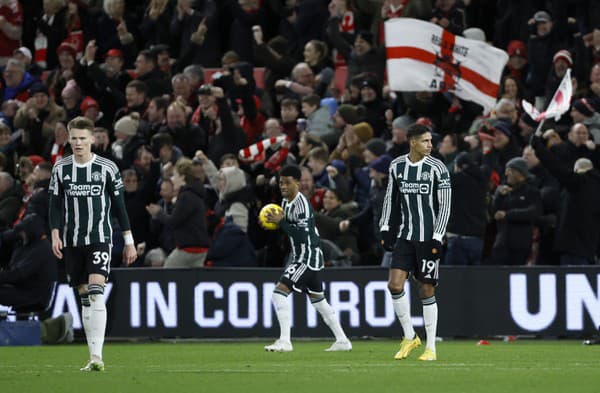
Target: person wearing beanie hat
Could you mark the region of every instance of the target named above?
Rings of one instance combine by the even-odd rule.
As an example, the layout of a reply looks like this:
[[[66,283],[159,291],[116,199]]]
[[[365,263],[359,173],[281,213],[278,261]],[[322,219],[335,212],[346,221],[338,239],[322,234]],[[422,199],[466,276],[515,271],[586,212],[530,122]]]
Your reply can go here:
[[[559,50],[554,54],[551,68],[546,80],[545,91],[545,97],[546,103],[549,103],[560,85],[560,84],[568,69],[573,67],[573,61],[570,52],[566,50]]]
[[[124,116],[116,122],[114,127],[116,139],[125,139],[122,137],[130,137],[136,135],[138,130],[139,124],[139,116],[137,113],[133,113],[130,115]]]
[[[519,172],[526,179],[529,174],[527,163],[523,158],[519,157],[515,157],[508,161],[505,168],[509,168]]]
[[[389,170],[389,167],[392,161],[392,159],[389,155],[385,154],[383,154],[374,160],[368,165],[369,169],[371,169],[379,173],[387,175]]]
[[[115,122],[114,129],[115,140],[111,146],[111,152],[117,164],[120,168],[129,168],[134,162],[137,149],[145,143],[138,135],[140,116],[136,111],[131,114],[124,116]]]
[[[107,122],[107,120],[103,112],[100,111],[100,107],[97,101],[93,98],[87,95],[83,100],[80,106],[80,109],[83,116],[93,121],[96,127],[110,128],[110,126]]]
[[[569,51],[562,49],[564,50],[560,50],[554,54],[553,59],[553,63],[555,63],[559,61],[560,60],[564,61],[566,64],[567,68],[569,68],[573,66],[573,62],[572,57]]]
[[[348,104],[341,104],[337,109],[337,111],[334,117],[334,125],[336,128],[343,129],[346,124],[354,125],[354,124],[358,123],[359,119],[357,111],[355,106]]]
[[[596,113],[594,107],[592,106],[591,99],[585,98],[574,100],[570,114],[574,124],[579,123],[583,123],[587,127],[589,132],[592,136],[596,145],[600,144],[600,114]]]
[[[463,32],[463,36],[468,39],[484,42],[484,43],[487,42],[486,35],[484,31],[482,29],[474,27],[470,27],[472,28],[465,29]]]
[[[29,93],[31,97],[38,93],[42,93],[46,95],[47,96],[49,96],[49,91],[47,86],[42,82],[34,82],[31,86],[29,90]]]
[[[497,227],[497,235],[492,250],[491,258],[494,265],[525,265],[530,254],[533,237],[533,223],[541,216],[543,209],[540,191],[528,182],[527,178],[529,173],[527,163],[522,157],[515,157],[507,162],[505,168],[505,183],[497,187],[493,202],[493,212]]]
[[[373,136],[373,130],[369,123],[364,122],[360,122],[362,123],[355,124],[352,128],[355,135],[357,136],[361,143],[366,144]]]
[[[514,40],[509,42],[507,48],[507,52],[509,56],[509,60],[502,76],[509,75],[519,80],[521,84],[524,84],[527,76],[528,66],[528,52],[524,42],[519,40]]]
[[[13,123],[15,129],[23,128],[24,132],[22,143],[30,153],[39,153],[44,150],[46,140],[53,137],[55,127],[57,122],[65,120],[66,116],[65,110],[56,104],[49,94],[47,86],[41,82],[36,82],[29,88],[30,97],[25,104],[20,107],[15,115]]]

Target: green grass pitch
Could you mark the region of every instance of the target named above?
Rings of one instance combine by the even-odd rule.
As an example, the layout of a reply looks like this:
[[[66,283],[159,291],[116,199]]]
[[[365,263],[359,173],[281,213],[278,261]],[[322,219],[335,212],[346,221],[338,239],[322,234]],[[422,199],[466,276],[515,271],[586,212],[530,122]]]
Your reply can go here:
[[[267,353],[262,348],[271,341],[255,342],[195,342],[128,344],[108,343],[104,351],[106,369],[105,373],[83,373],[78,370],[86,361],[87,348],[83,345],[28,347],[0,347],[0,384],[2,392],[87,392],[120,393],[199,392],[260,393],[292,391],[319,392],[418,392],[486,392],[514,393],[519,392],[600,392],[600,346],[583,346],[580,341],[532,341],[518,340],[514,342],[491,341],[490,346],[477,346],[475,340],[438,342],[438,361],[426,363],[415,360],[423,349],[417,349],[408,360],[396,361],[392,359],[399,346],[398,341],[354,341],[354,350],[348,353],[327,353],[323,351],[331,343],[320,341],[295,341],[293,353]]]

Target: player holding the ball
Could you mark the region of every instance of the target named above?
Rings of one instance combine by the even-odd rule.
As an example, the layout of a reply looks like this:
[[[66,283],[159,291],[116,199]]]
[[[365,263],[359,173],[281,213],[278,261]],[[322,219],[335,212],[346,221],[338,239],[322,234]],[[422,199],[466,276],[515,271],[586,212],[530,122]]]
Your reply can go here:
[[[324,294],[321,273],[324,267],[323,253],[320,248],[320,237],[315,225],[315,221],[312,208],[309,202],[303,194],[299,192],[301,173],[300,167],[294,165],[287,165],[279,171],[279,187],[283,198],[281,210],[274,207],[266,211],[266,222],[275,224],[287,234],[290,240],[292,260],[280,278],[272,295],[272,299],[280,327],[280,338],[270,345],[265,346],[265,350],[273,352],[289,352],[293,350],[290,334],[291,328],[291,308],[287,297],[294,290],[300,293],[306,291],[312,304],[322,317],[335,336],[336,340],[326,351],[350,351],[353,346],[345,334],[333,309],[327,301]]]

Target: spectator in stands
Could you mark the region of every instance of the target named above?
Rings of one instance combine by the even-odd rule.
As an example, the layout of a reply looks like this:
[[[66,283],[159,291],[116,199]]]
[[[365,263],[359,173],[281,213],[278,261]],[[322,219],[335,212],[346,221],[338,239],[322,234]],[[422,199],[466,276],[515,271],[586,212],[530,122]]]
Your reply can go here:
[[[158,68],[157,59],[156,54],[149,50],[141,50],[137,56],[135,63],[135,69],[136,79],[145,83],[147,87],[147,94],[149,98],[151,98],[171,93],[171,87],[167,75]]]
[[[445,135],[439,145],[438,150],[439,154],[443,157],[443,161],[451,175],[454,172],[455,160],[460,152],[458,149],[458,138],[456,134],[452,133]]]
[[[34,214],[30,214],[23,219],[14,229],[4,230],[0,235],[3,247],[13,247],[12,255],[6,269],[0,271],[0,304],[9,305],[13,307],[36,306],[43,310],[48,305],[57,276],[57,270],[56,261],[52,254],[50,243],[45,235],[43,219]]]
[[[492,262],[497,265],[525,265],[531,252],[533,236],[533,224],[542,213],[542,204],[539,190],[533,187],[527,180],[529,174],[526,161],[520,157],[515,157],[507,162],[505,175],[506,179],[504,184],[498,187],[494,196],[493,211],[497,226],[497,233],[492,252]]]
[[[66,112],[66,120],[69,121],[74,118],[81,115],[81,90],[73,78],[66,83],[60,94],[60,99],[62,103],[62,106]]]
[[[143,116],[145,114],[148,104],[147,100],[148,92],[147,84],[139,80],[133,80],[128,83],[125,90],[126,106],[118,110],[115,115],[115,122],[122,117],[133,112],[137,112]]]
[[[530,178],[531,184],[539,190],[542,199],[543,213],[535,223],[539,233],[537,242],[538,246],[533,248],[537,251],[537,255],[533,254],[535,265],[559,265],[559,258],[553,252],[553,247],[557,218],[557,212],[559,208],[560,198],[560,185],[557,179],[542,165],[531,145],[527,145],[523,151],[523,158],[527,163],[529,172],[532,176]]]
[[[576,160],[572,167],[553,154],[545,146],[543,139],[535,136],[532,143],[537,156],[550,173],[557,178],[563,187],[560,199],[559,217],[556,226],[556,234],[554,247],[560,254],[560,265],[580,265],[593,264],[600,239],[600,206],[597,202],[597,197],[600,192],[600,175],[588,158],[580,158]]]
[[[47,77],[46,82],[50,90],[57,101],[57,103],[62,104],[61,93],[69,81],[73,81],[75,83],[81,88],[86,88],[89,82],[85,78],[85,74],[83,69],[80,64],[76,61],[76,48],[69,42],[64,41],[57,47],[58,65],[54,67]]]
[[[72,154],[71,146],[68,139],[68,132],[64,121],[60,121],[56,123],[54,131],[53,138],[47,141],[44,151],[43,157],[52,164],[64,157]]]
[[[22,102],[26,102],[29,97],[28,91],[30,87],[34,82],[34,78],[25,70],[25,66],[20,60],[10,58],[7,62],[2,72],[2,80],[0,84],[0,90],[2,102],[13,99]]]
[[[317,75],[325,68],[327,67],[331,68],[331,61],[328,55],[328,48],[326,43],[322,41],[318,40],[311,40],[305,44],[303,54],[305,64],[306,63],[310,66],[314,74]]]
[[[369,176],[372,181],[369,193],[369,199],[367,204],[363,207],[359,213],[346,220],[340,222],[340,231],[344,232],[352,228],[356,228],[358,232],[359,247],[363,252],[362,264],[381,264],[388,267],[391,260],[391,252],[384,255],[380,240],[379,221],[381,217],[382,209],[388,182],[389,167],[392,160],[390,156],[384,154],[369,164]]]
[[[96,127],[101,127],[105,128],[110,126],[111,121],[107,119],[104,113],[100,109],[98,102],[93,98],[87,95],[82,101],[80,108],[81,114],[92,121]]]
[[[110,138],[110,134],[108,129],[100,127],[95,127],[93,131],[94,141],[92,148],[92,151],[102,157],[109,159],[114,162],[116,162],[116,160],[112,153]]]
[[[122,171],[122,178],[124,190],[124,198],[127,211],[131,221],[131,231],[137,244],[143,243],[149,247],[155,243],[153,239],[149,226],[150,216],[145,207],[146,205],[147,195],[143,195],[145,190],[141,188],[137,172],[133,169],[126,169]],[[143,255],[139,255],[141,258]]]
[[[561,2],[557,2],[553,14],[556,20],[553,20],[549,13],[545,11],[539,11],[535,13],[528,23],[533,29],[532,35],[528,42],[527,52],[529,56],[529,72],[526,80],[527,84],[532,90],[533,95],[537,97],[544,97],[545,93],[545,82],[552,65],[553,56],[561,49],[565,47],[565,43],[567,24],[567,14],[565,10],[560,9],[567,6]],[[538,106],[544,106],[543,103]]]
[[[163,97],[155,97],[149,101],[148,106],[143,119],[141,120],[138,132],[143,139],[147,142],[159,131],[161,127],[165,126],[167,117],[166,114],[169,104],[168,100]]]
[[[65,0],[47,0],[43,2],[43,15],[38,20],[36,36],[34,46],[36,63],[43,69],[53,70],[58,64],[57,50],[62,41],[66,38],[67,30],[66,19],[67,13],[67,9]]]
[[[373,136],[373,129],[367,122],[361,122],[353,125],[349,124],[345,125],[343,134],[342,134],[336,147],[332,152],[330,156],[330,160],[336,159],[349,160],[351,156],[358,157],[362,162],[363,152],[366,144]]]
[[[96,59],[98,48],[95,40],[90,40],[86,46],[84,56],[80,62],[84,74],[88,80],[94,81],[88,86],[87,93],[96,99],[106,115],[107,119],[113,120],[118,109],[126,105],[125,91],[128,84],[132,79],[131,75],[124,68],[124,56],[122,51],[118,49],[111,49],[106,52],[104,63],[99,63]]]
[[[5,66],[15,50],[20,46],[22,35],[23,13],[22,7],[19,1],[15,0],[5,0],[0,3],[0,66]]]
[[[23,46],[16,49],[13,53],[13,58],[14,58],[22,62],[25,66],[26,71],[36,79],[40,79],[44,70],[36,63],[32,62],[33,59],[31,51],[26,47]]]
[[[174,9],[174,3],[167,0],[152,0],[148,2],[144,2],[147,4],[139,29],[141,36],[145,38],[146,46],[149,47],[152,45],[163,44],[169,44],[171,41],[170,25]],[[174,34],[175,38],[180,35]]]
[[[505,76],[509,75],[513,77],[523,85],[525,84],[529,66],[528,63],[528,58],[527,49],[523,41],[517,40],[513,40],[508,44],[507,51],[509,56],[509,60],[503,73]]]
[[[152,218],[150,224],[150,230],[153,236],[157,238],[158,246],[167,254],[171,253],[175,246],[175,239],[172,231],[159,221],[159,220]],[[167,215],[171,215],[175,205],[174,201],[176,200],[177,192],[171,179],[163,179],[160,185],[160,198],[157,203],[161,210]]]
[[[408,141],[407,134],[407,127],[414,122],[410,117],[403,116],[395,118],[392,123],[392,135],[391,139],[388,144],[387,154],[394,158],[408,153],[410,148]]]
[[[265,25],[265,12],[262,6],[258,0],[227,0],[226,4],[233,21],[230,31],[229,48],[239,54],[241,60],[251,62],[254,60],[252,46],[253,43],[252,26],[258,25],[262,26]]]
[[[545,87],[545,103],[548,105],[555,93],[568,69],[573,67],[573,61],[570,51],[562,49],[556,52],[553,57],[552,66],[547,77]]]
[[[187,64],[199,64],[205,67],[218,67],[219,65],[221,51],[218,21],[219,17],[216,2],[213,0],[206,0],[193,4],[194,2],[190,0],[179,0],[170,23],[170,34],[174,37],[179,37],[179,54],[178,59],[174,67],[176,71],[182,70]]]
[[[66,119],[66,114],[64,109],[55,104],[53,99],[49,95],[48,88],[42,82],[37,82],[30,87],[30,97],[25,104],[20,108],[15,117],[14,123],[15,127],[23,129],[22,145],[29,154],[37,154],[43,152],[46,141],[52,137],[57,123]]]
[[[0,172],[0,230],[4,230],[12,226],[12,224],[17,217],[21,203],[21,199],[23,195],[23,189],[19,183],[15,181],[12,175],[7,172]]]
[[[144,144],[144,141],[137,135],[139,126],[139,114],[134,112],[117,120],[114,125],[115,139],[111,146],[111,152],[116,161],[115,161],[121,170],[130,168],[135,160],[137,149]]]
[[[188,124],[185,108],[180,102],[176,101],[169,105],[167,112],[167,122],[158,132],[170,134],[173,139],[173,143],[178,146],[186,157],[193,157],[197,150],[206,150],[208,146],[208,135],[201,127],[192,124]]]
[[[461,152],[456,158],[451,176],[452,192],[452,207],[447,229],[447,250],[444,261],[448,265],[481,265],[484,242],[483,237],[486,229],[487,217],[487,205],[488,189],[487,178],[481,169],[466,152]]]
[[[339,136],[334,132],[333,125],[333,120],[328,107],[320,105],[321,98],[314,94],[313,94],[302,97],[302,111],[306,118],[306,132],[310,135],[316,135],[325,143],[329,146],[334,146],[337,142]]]
[[[160,162],[163,167],[170,163],[173,165],[181,158],[183,157],[183,153],[181,151],[178,147],[173,145],[173,140],[170,134],[162,133],[157,133],[152,137],[151,142],[152,155]]]
[[[192,86],[188,77],[184,73],[180,73],[175,75],[171,78],[171,87],[173,92],[172,96],[173,100],[178,100],[188,106],[193,107],[197,105],[197,97],[195,93],[196,92],[192,90]]]
[[[168,256],[164,266],[168,268],[177,267],[200,267],[204,265],[210,241],[206,228],[204,197],[205,193],[203,185],[193,176],[192,168],[193,164],[191,159],[183,158],[177,161],[171,179],[178,194],[173,211],[170,215],[163,211],[158,204],[149,204],[146,208],[153,218],[158,220],[170,228],[174,236],[176,247]]]
[[[53,165],[45,161],[42,161],[35,166],[32,175],[32,185],[29,196],[23,199],[23,202],[16,222],[18,222],[29,214],[35,214],[43,221],[45,233],[49,236],[50,234],[48,219],[49,203],[49,196],[48,189]]]
[[[322,142],[320,138],[314,135],[310,135],[306,132],[300,133],[300,138],[297,146],[298,148],[298,156],[297,161],[303,166],[308,159],[308,156],[311,150],[317,147],[328,149],[326,145]]]
[[[385,48],[373,48],[373,34],[364,30],[357,33],[354,40],[354,45],[349,44],[339,31],[339,26],[341,19],[340,11],[335,7],[330,6],[330,17],[327,26],[326,32],[333,45],[343,57],[348,65],[348,78],[346,84],[348,85],[354,76],[364,72],[371,73],[375,75],[384,75],[385,67]]]
[[[567,135],[567,140],[552,146],[551,150],[567,167],[571,168],[577,159],[582,158],[589,158],[596,166],[600,161],[600,150],[596,149],[594,142],[590,138],[589,132],[586,126],[581,123],[575,123],[570,129]]]
[[[361,105],[366,108],[366,112],[364,115],[364,120],[372,126],[374,132],[374,136],[384,138],[382,137],[389,138],[389,132],[386,125],[385,112],[390,108],[381,96],[381,90],[377,78],[369,76],[363,80],[360,91],[361,99]]]
[[[0,121],[0,152],[3,156],[3,166],[0,171],[8,170],[11,174],[14,169],[15,165],[15,155],[16,143],[11,140],[11,129],[4,121]]]
[[[315,223],[319,231],[321,238],[332,242],[342,250],[343,254],[353,262],[358,262],[359,259],[357,243],[358,228],[355,227],[343,232],[340,229],[340,222],[354,216],[357,212],[357,205],[354,203],[343,203],[349,197],[345,195],[341,195],[339,190],[326,189],[323,199],[323,208],[319,211],[315,212]]]
[[[88,29],[90,36],[97,41],[101,55],[105,54],[111,49],[118,49],[122,50],[125,57],[125,64],[130,67],[135,59],[137,49],[135,43],[135,37],[139,36],[137,30],[139,15],[133,10],[127,10],[125,1],[121,0],[105,0],[103,3],[103,12],[91,17]]]
[[[308,199],[312,206],[314,211],[318,211],[322,209],[323,205],[323,200],[326,189],[324,188],[317,188],[315,185],[311,169],[305,166],[301,166],[302,175],[300,181],[300,187],[299,191]]]
[[[595,110],[587,98],[581,98],[583,99],[578,99],[573,102],[570,113],[573,123],[582,123],[587,127],[592,139],[596,145],[600,145],[600,114],[595,112]]]
[[[223,218],[232,217],[233,223],[240,227],[243,232],[247,233],[249,229],[249,206],[254,197],[251,189],[247,186],[245,173],[241,169],[234,167],[226,167],[219,170],[217,177],[217,188],[219,195],[219,200],[214,208],[215,216]]]
[[[466,22],[464,9],[458,5],[456,0],[437,0],[435,3],[435,7],[432,11],[432,16],[429,22],[437,24],[446,30],[456,35],[460,35],[466,27]]]
[[[512,132],[509,125],[503,121],[499,121],[491,129],[488,125],[483,127],[479,133],[482,143],[481,157],[480,162],[501,179],[503,179],[504,169],[508,161],[513,158],[521,156],[521,151],[512,137]]]
[[[280,116],[282,124],[283,132],[285,134],[289,137],[291,141],[295,142],[299,142],[300,135],[301,131],[297,127],[297,121],[300,113],[298,100],[290,98],[284,98],[281,103],[280,108]]]

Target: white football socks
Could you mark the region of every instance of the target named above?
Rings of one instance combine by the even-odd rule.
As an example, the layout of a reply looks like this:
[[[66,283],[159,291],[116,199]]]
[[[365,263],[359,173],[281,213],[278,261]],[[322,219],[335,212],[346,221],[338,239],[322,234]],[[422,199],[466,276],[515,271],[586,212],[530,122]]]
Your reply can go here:
[[[90,348],[91,360],[102,360],[102,351],[104,342],[107,316],[106,306],[104,300],[103,287],[99,285],[98,286],[89,285],[90,313],[90,324],[88,338],[88,344]],[[96,288],[97,287],[101,288],[102,293],[96,293],[101,290]]]
[[[410,304],[404,290],[401,293],[392,293],[392,301],[396,315],[402,326],[404,334],[404,338],[411,339],[415,338],[415,332],[412,323],[410,313]]]
[[[329,304],[325,298],[312,304],[322,317],[324,321],[331,330],[335,336],[336,341],[349,341],[343,330],[334,310]]]
[[[88,350],[91,357],[91,347],[89,338],[90,336],[90,313],[91,309],[89,301],[89,296],[86,294],[81,295],[82,311],[82,323],[88,345]]]
[[[427,342],[426,347],[434,352],[436,351],[435,342],[436,344],[436,337],[438,314],[438,309],[436,301],[435,296],[432,296],[428,298],[422,299],[423,305],[423,315],[425,327],[427,338]]]
[[[288,296],[278,291],[274,291],[272,295],[272,300],[280,327],[280,340],[284,341],[291,342],[291,315],[290,306],[288,300]]]

